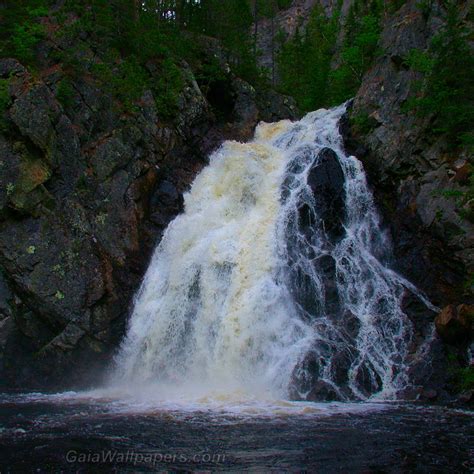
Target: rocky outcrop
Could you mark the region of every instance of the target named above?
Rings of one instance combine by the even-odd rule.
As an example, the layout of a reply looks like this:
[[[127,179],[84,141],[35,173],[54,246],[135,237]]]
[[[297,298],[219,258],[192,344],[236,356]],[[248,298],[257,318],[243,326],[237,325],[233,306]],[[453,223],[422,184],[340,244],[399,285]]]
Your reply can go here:
[[[184,84],[174,119],[165,121],[160,115],[152,91],[146,90],[132,111],[121,109],[112,96],[103,90],[86,74],[73,78],[68,102],[59,100],[59,86],[66,76],[61,66],[44,56],[39,73],[34,75],[14,59],[0,59],[0,78],[8,81],[9,103],[0,137],[0,381],[1,389],[72,386],[91,381],[105,367],[123,335],[132,300],[146,268],[150,254],[168,223],[183,207],[182,197],[197,173],[206,163],[208,154],[226,138],[247,139],[259,121],[293,117],[296,111],[291,100],[269,92],[262,94],[228,71],[223,75],[228,102],[225,121],[218,111],[219,91],[203,93],[189,66],[182,64]]]
[[[473,302],[472,276],[474,269],[474,226],[454,196],[466,190],[469,161],[468,152],[460,150],[454,152],[447,144],[444,137],[432,134],[433,117],[422,118],[405,110],[406,100],[415,93],[420,74],[408,66],[405,59],[412,49],[425,50],[443,25],[443,2],[432,2],[429,14],[422,11],[418,1],[407,1],[394,13],[386,17],[379,45],[382,55],[377,57],[371,69],[365,74],[349,115],[341,125],[347,149],[363,160],[387,227],[391,232],[395,258],[393,266],[425,292],[433,303],[441,307],[452,304],[436,318],[436,327],[443,340],[456,346],[457,362],[448,361],[446,357],[448,351],[437,335],[431,336],[435,314],[425,308],[408,295],[404,302],[405,310],[412,320],[418,338],[429,338],[421,354],[413,354],[414,360],[412,371],[413,380],[425,385],[425,392],[451,390],[450,374],[458,363],[467,364],[466,350],[471,336],[457,315],[456,305]],[[472,1],[460,2],[459,11],[466,21]],[[360,130],[354,125],[361,116],[367,124],[366,130]]]
[[[404,60],[412,49],[425,50],[442,25],[442,7],[434,2],[429,16],[424,15],[416,1],[409,1],[385,22],[379,46],[384,52],[365,76],[355,99],[351,116],[367,116],[371,122],[369,133],[354,132],[362,146],[353,151],[362,157],[371,177],[379,201],[394,236],[395,253],[401,270],[429,294],[434,302],[441,305],[462,299],[468,274],[472,274],[474,267],[474,226],[469,220],[462,217],[458,203],[450,196],[465,189],[460,170],[467,168],[467,153],[454,153],[447,147],[443,137],[434,137],[430,132],[432,118],[419,118],[413,113],[407,113],[403,107],[409,97],[413,94],[420,74],[405,65]],[[467,15],[470,2],[463,2],[462,9]]]

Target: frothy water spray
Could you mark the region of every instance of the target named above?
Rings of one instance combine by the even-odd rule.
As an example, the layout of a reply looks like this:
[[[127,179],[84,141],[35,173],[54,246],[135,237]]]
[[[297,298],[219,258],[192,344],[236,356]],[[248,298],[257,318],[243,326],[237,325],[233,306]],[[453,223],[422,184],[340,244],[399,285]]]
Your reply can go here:
[[[418,292],[412,285],[387,267],[390,247],[380,224],[361,164],[356,158],[345,154],[337,126],[346,106],[341,107],[310,113],[298,122],[283,121],[272,124],[260,124],[251,143],[227,142],[211,156],[210,163],[198,176],[185,199],[185,212],[170,224],[154,254],[136,300],[126,336],[116,360],[114,383],[160,391],[163,396],[179,393],[184,395],[229,394],[246,397],[358,400],[374,396],[391,396],[407,384],[407,359],[412,331],[411,323],[400,307],[404,291]],[[339,197],[327,194],[340,178]]]

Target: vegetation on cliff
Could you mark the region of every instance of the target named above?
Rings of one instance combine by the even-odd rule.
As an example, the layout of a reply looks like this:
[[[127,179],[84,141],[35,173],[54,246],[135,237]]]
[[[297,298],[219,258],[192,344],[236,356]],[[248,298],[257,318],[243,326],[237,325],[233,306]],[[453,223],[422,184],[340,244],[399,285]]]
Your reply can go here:
[[[414,110],[422,116],[434,116],[434,123],[433,132],[437,134],[445,134],[453,145],[464,145],[474,148],[474,105],[472,101],[474,94],[474,52],[469,43],[472,32],[459,19],[456,2],[447,2],[445,25],[432,41],[428,51],[412,50],[407,59],[407,64],[414,69],[422,74],[422,78],[418,84],[417,94],[410,99],[407,104],[407,109]]]
[[[257,24],[259,19],[287,6],[287,1],[258,0],[251,5],[247,0],[158,1],[114,0],[110,1],[98,0],[57,2],[49,0],[9,1],[0,11],[0,56],[13,57],[29,68],[39,67],[40,57],[45,55],[56,60],[71,78],[86,74],[92,75],[101,87],[112,92],[125,109],[133,112],[133,106],[146,88],[153,90],[159,111],[165,117],[174,117],[177,101],[184,84],[181,72],[181,61],[185,60],[205,84],[220,79],[223,71],[208,59],[202,64],[203,49],[207,43],[201,39],[207,37],[216,39],[222,47],[221,54],[236,75],[253,84],[265,88],[268,82],[256,65],[256,52],[251,27],[255,17]],[[50,51],[38,51],[40,43],[45,36],[60,38],[68,43],[68,48],[54,48]],[[67,100],[67,81],[62,88],[62,98]],[[102,61],[90,57],[87,52],[91,48]],[[159,73],[152,80],[149,69]]]
[[[304,33],[297,30],[295,36],[283,45],[279,57],[279,66],[281,74],[281,87],[284,92],[296,91],[296,98],[300,107],[305,110],[312,110],[325,106],[336,105],[354,96],[361,83],[363,75],[370,66],[376,53],[384,7],[384,0],[372,0],[368,2],[356,0],[351,5],[346,18],[341,22],[341,13],[342,1],[338,2],[330,18],[328,18],[322,6],[318,4],[314,8]],[[342,38],[342,44],[338,44],[338,38]]]

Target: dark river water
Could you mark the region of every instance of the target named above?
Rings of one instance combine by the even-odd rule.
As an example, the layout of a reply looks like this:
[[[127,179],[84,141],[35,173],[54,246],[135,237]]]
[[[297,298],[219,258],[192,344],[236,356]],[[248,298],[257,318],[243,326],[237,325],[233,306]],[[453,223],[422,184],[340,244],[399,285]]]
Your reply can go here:
[[[274,402],[270,404],[238,403],[179,405],[155,405],[77,396],[73,394],[50,396],[32,394],[19,396],[5,395],[0,397],[0,472],[244,472],[354,472],[369,473],[392,472],[474,472],[474,412],[449,408],[397,403],[325,404]]]

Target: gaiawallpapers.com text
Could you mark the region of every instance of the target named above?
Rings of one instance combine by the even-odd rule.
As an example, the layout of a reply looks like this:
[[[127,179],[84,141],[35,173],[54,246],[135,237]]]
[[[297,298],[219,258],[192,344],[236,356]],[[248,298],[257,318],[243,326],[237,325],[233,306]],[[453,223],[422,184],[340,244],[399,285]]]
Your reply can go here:
[[[138,465],[143,464],[151,466],[163,463],[173,464],[178,463],[186,464],[190,463],[197,464],[220,464],[226,462],[226,455],[218,453],[200,453],[191,455],[175,453],[162,453],[152,452],[146,453],[129,450],[125,451],[111,450],[104,450],[96,452],[83,452],[71,450],[66,453],[66,461],[69,463],[94,464],[117,464]]]

